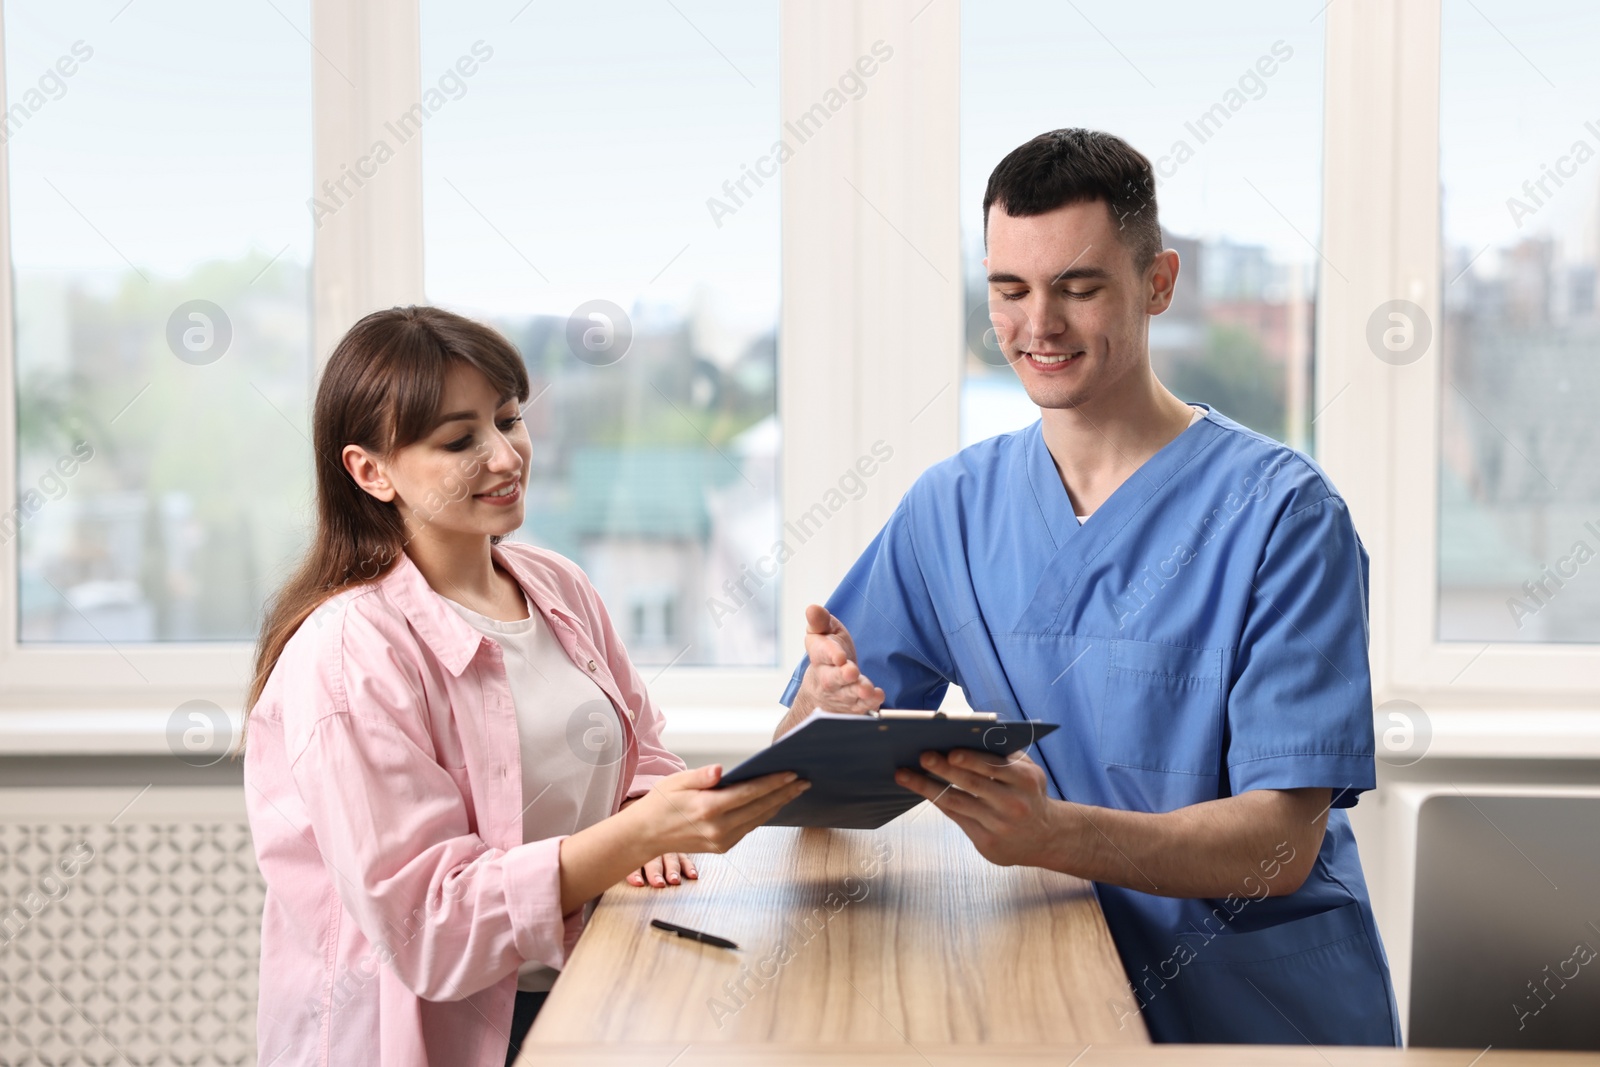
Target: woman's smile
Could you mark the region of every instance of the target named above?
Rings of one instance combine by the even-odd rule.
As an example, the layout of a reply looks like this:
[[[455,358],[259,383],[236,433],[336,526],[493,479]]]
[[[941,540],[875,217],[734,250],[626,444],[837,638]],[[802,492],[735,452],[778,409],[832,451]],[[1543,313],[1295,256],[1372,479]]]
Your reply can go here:
[[[522,495],[520,481],[510,481],[490,492],[475,495],[474,499],[478,500],[495,507],[503,507],[512,505],[520,501]]]

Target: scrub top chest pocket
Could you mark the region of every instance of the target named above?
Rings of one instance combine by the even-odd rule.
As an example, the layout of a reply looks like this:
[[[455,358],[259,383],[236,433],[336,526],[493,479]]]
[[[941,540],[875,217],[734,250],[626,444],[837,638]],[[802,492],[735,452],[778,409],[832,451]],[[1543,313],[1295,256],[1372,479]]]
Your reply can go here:
[[[1114,640],[1109,643],[1103,693],[1098,712],[1099,759],[1105,764],[1138,769],[1217,778],[1221,768],[1223,721],[1222,649],[1193,648],[1152,642]]]

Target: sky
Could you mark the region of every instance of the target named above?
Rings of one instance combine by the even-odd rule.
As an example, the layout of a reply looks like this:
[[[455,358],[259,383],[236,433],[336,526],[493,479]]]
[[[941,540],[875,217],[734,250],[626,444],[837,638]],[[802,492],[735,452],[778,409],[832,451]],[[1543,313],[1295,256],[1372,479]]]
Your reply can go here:
[[[428,85],[480,40],[495,52],[424,132],[424,201],[428,291],[432,298],[493,313],[563,313],[593,297],[681,308],[697,302],[754,329],[777,315],[779,189],[770,184],[718,228],[705,202],[769,145],[778,127],[776,4],[722,0],[632,0],[600,6],[423,0],[423,85]],[[113,0],[68,4],[13,0],[5,5],[7,92],[13,104],[79,42],[94,53],[10,138],[14,259],[21,268],[119,273],[129,265],[174,275],[207,258],[237,258],[251,251],[308,261],[312,61],[308,0],[213,4],[189,0]],[[1197,151],[1159,184],[1163,219],[1173,232],[1264,244],[1283,257],[1309,257],[1320,230],[1322,0],[1239,0],[1224,4],[967,0],[962,7],[962,230],[976,246],[985,177],[1007,150],[1046,128],[1085,124],[1115,131],[1158,160],[1181,138]],[[1591,247],[1598,158],[1518,229],[1504,203],[1582,137],[1600,150],[1597,71],[1586,52],[1600,14],[1574,0],[1445,0],[1441,131],[1446,242],[1475,248],[1546,230]],[[1274,46],[1290,53],[1219,132],[1202,145],[1185,124],[1219,101]]]
[[[1475,252],[1487,245],[1499,248],[1536,234],[1555,234],[1569,257],[1594,261],[1596,192],[1600,173],[1600,70],[1594,63],[1593,46],[1600,29],[1600,7],[1580,0],[1476,0],[1471,4],[1446,0],[1442,22],[1441,93],[1441,164],[1446,245],[1462,245]],[[1554,194],[1518,225],[1506,203],[1513,196],[1529,204],[1522,183],[1542,177],[1544,164],[1555,166],[1580,138],[1597,154],[1560,187],[1547,183]],[[1490,252],[1483,265],[1492,270],[1495,256]]]
[[[565,314],[589,299],[688,308],[697,301],[749,332],[770,330],[778,316],[780,195],[773,181],[727,217],[714,218],[706,203],[772,145],[779,132],[777,4],[769,3],[642,0],[594,5],[525,4],[448,4],[435,1],[422,3],[424,85],[479,42],[493,51],[463,96],[429,120],[424,139],[424,218],[429,298],[494,312],[536,311]]]
[[[1164,226],[1173,233],[1265,245],[1286,257],[1311,258],[1320,227],[1323,19],[1311,17],[1322,4],[1289,0],[1243,0],[1210,4],[1157,0],[1135,5],[1009,0],[1005,3],[970,1],[962,5],[961,166],[962,231],[969,261],[981,256],[982,199],[989,174],[1009,150],[1050,129],[1077,126],[1105,130],[1128,141],[1158,165],[1158,206]],[[1203,140],[1186,127],[1239,87],[1244,103]],[[1173,148],[1181,140],[1195,153],[1181,164]],[[1265,56],[1269,77],[1255,67]]]
[[[206,258],[238,259],[254,249],[307,264],[311,248],[310,217],[305,205],[311,174],[311,52],[301,33],[309,31],[308,0],[216,4],[189,0],[138,0],[121,10],[126,0],[62,4],[39,0],[9,0],[4,4],[6,101],[14,110],[76,45],[92,53],[58,89],[39,93],[43,104],[9,135],[13,259],[20,268],[121,273],[132,263],[144,271],[179,276]]]

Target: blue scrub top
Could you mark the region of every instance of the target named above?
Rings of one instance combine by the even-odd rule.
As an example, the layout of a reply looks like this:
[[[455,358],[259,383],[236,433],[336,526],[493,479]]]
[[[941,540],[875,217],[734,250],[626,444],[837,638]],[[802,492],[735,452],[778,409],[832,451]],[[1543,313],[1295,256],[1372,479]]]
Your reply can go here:
[[[885,707],[937,709],[950,683],[961,686],[972,708],[1057,723],[1059,729],[1036,743],[1032,754],[1047,772],[1052,797],[1127,810],[1162,812],[1255,789],[1330,787],[1335,798],[1315,867],[1301,888],[1289,896],[1264,896],[1291,851],[1287,843],[1260,863],[1238,898],[1183,900],[1097,883],[1099,899],[1133,988],[1126,1004],[1107,1006],[1125,1024],[1138,1011],[1155,1041],[1398,1045],[1399,1013],[1345,808],[1376,781],[1368,656],[1368,558],[1342,498],[1310,458],[1209,410],[1138,469],[1081,527],[1043,439],[1041,423],[969,447],[923,474],[826,604],[853,634],[862,671],[886,693]],[[781,700],[791,704],[806,666],[802,660]]]

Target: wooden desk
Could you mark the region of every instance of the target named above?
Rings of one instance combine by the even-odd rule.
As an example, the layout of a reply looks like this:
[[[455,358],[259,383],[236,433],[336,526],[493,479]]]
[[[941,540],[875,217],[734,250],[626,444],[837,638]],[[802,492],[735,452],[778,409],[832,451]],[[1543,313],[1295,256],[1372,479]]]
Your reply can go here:
[[[786,1044],[675,1044],[538,1046],[528,1048],[517,1063],[531,1067],[1173,1067],[1471,1067],[1596,1067],[1600,1054],[1571,1052],[1534,1052],[1494,1049],[1484,1053],[1470,1049],[1412,1049],[1333,1047],[1155,1045],[1106,1047],[1095,1045],[918,1046]]]
[[[668,890],[617,886],[607,891],[529,1035],[528,1044],[644,1042],[678,1043],[872,1043],[923,1047],[957,1043],[1023,1043],[1083,1046],[1149,1042],[1092,888],[1083,880],[1033,868],[992,866],[943,814],[924,804],[877,831],[757,829],[726,856],[696,855],[700,879]],[[735,940],[740,951],[712,948],[649,928],[653,917]],[[546,1063],[545,1050],[526,1048],[523,1063]]]

